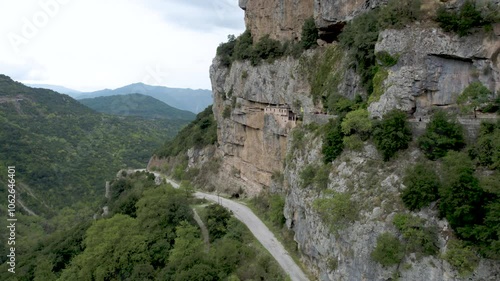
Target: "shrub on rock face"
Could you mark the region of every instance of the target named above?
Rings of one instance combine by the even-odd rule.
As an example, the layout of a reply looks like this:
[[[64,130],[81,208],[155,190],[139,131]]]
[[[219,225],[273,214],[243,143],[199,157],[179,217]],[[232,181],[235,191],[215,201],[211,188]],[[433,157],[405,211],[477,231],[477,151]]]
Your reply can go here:
[[[371,256],[372,259],[377,262],[384,266],[389,266],[398,264],[404,256],[404,248],[401,242],[393,235],[389,233],[382,233],[377,239],[377,244],[374,250],[372,251]]]
[[[384,160],[386,161],[393,157],[397,151],[408,148],[408,145],[412,138],[412,133],[405,113],[398,110],[392,110],[384,116],[383,120],[378,124],[375,127],[373,134],[374,140],[378,150],[382,152]]]
[[[406,187],[401,196],[404,204],[410,210],[418,210],[428,205],[432,202],[438,200],[438,192],[440,184],[439,179],[432,164],[423,162],[424,163],[419,163],[407,169],[404,179],[404,183]]]
[[[432,160],[438,159],[446,155],[449,150],[461,150],[465,145],[463,134],[463,130],[460,124],[459,124],[451,120],[444,111],[437,111],[432,117],[430,122],[427,126],[426,131],[418,140],[418,145],[427,157]]]
[[[477,256],[474,252],[469,246],[465,246],[461,241],[457,240],[452,240],[448,243],[446,252],[443,256],[444,260],[445,260],[455,268],[456,268],[461,276],[465,276],[471,274],[474,270],[478,264],[479,260]]]
[[[461,36],[464,36],[470,34],[470,29],[483,26],[491,26],[492,23],[498,21],[498,14],[488,12],[492,10],[498,12],[498,7],[488,7],[484,17],[473,1],[467,0],[458,11],[449,11],[443,6],[438,10],[436,20],[445,31],[451,31],[455,32]]]
[[[487,88],[480,82],[473,82],[468,86],[466,87],[462,93],[458,97],[457,102],[460,107],[462,112],[473,112],[476,118],[476,112],[481,105],[488,102],[490,97],[491,93],[488,88]]]
[[[323,145],[322,150],[324,163],[329,163],[336,159],[342,152],[344,147],[344,143],[343,141],[344,135],[342,131],[341,122],[340,120],[331,120],[327,127],[327,132],[323,140]]]
[[[309,49],[313,47],[317,46],[317,40],[319,39],[318,30],[316,26],[313,18],[311,17],[305,21],[303,26],[302,29],[301,42],[303,49]]]

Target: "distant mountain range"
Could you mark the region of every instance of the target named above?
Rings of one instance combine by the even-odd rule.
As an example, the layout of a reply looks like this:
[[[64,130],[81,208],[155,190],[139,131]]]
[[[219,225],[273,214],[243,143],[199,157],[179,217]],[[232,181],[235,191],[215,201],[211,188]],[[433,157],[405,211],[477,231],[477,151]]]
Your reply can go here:
[[[153,120],[135,116],[115,116],[97,112],[68,96],[46,89],[28,87],[0,74],[0,170],[5,170],[8,165],[16,165],[18,173],[16,177],[23,204],[38,215],[48,216],[58,209],[79,202],[97,202],[103,193],[105,181],[114,177],[119,169],[126,167],[138,168],[144,167],[155,150],[174,136],[183,127],[190,122],[183,117],[193,119],[194,113],[169,108],[177,118],[163,119],[158,118]],[[0,198],[6,198],[6,189],[0,187]],[[153,99],[159,108],[169,107],[161,102]],[[0,176],[0,185],[5,185],[5,174]],[[136,96],[125,96],[124,100],[133,100]],[[0,207],[0,216],[6,216],[5,211]]]
[[[91,92],[81,92],[61,86],[44,84],[27,84],[31,87],[50,89],[60,93],[66,94],[78,100],[83,99],[107,96],[135,94],[141,94],[153,97],[173,107],[183,110],[187,110],[196,113],[203,111],[207,106],[213,103],[211,90],[196,89],[198,90],[177,88],[172,88],[161,86],[153,86],[142,83],[135,83],[116,89],[107,89]]]
[[[123,95],[105,96],[93,98],[80,99],[79,102],[99,112],[115,115],[128,116],[138,116],[150,119],[180,120],[191,121],[195,119],[195,114],[190,111],[177,109],[153,97],[141,94],[129,94],[127,95]]]
[[[49,89],[59,93],[65,94],[70,96],[74,98],[75,98],[83,93],[82,92],[77,90],[71,89],[63,86],[44,84],[24,84],[27,86],[34,88],[38,88]]]

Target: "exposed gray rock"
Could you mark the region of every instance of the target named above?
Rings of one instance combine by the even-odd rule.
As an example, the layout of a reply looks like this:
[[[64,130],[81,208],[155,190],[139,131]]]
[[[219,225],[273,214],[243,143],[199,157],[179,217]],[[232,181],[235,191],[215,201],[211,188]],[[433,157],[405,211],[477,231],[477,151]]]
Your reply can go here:
[[[405,188],[402,182],[403,171],[422,155],[417,148],[407,152],[396,161],[387,163],[382,161],[373,145],[366,145],[363,152],[346,151],[333,162],[328,189],[338,192],[350,192],[360,208],[358,220],[341,229],[336,226],[328,227],[314,210],[313,203],[317,198],[329,196],[310,187],[300,188],[300,172],[307,164],[318,163],[322,143],[311,134],[306,134],[304,141],[308,145],[301,151],[288,151],[294,155],[293,164],[287,166],[284,174],[288,188],[286,195],[285,214],[287,226],[294,230],[295,238],[303,255],[303,260],[318,278],[323,281],[346,280],[350,281],[367,280],[374,281],[391,280],[395,271],[399,271],[402,280],[418,281],[425,280],[437,281],[482,280],[495,281],[500,275],[500,268],[497,262],[482,259],[472,276],[462,277],[445,261],[436,256],[417,258],[415,254],[408,253],[399,266],[383,267],[371,259],[370,255],[375,247],[378,236],[385,231],[399,235],[392,223],[394,215],[399,212],[405,212],[399,197],[399,191]],[[428,226],[435,226],[439,229],[438,244],[442,253],[445,251],[450,232],[447,222],[438,218],[436,204],[415,214],[426,220]]]
[[[314,0],[314,15],[316,24],[320,31],[320,35],[325,41],[332,42],[342,30],[346,23],[348,22],[358,15],[371,9],[373,9],[379,6],[387,3],[387,0]]]
[[[373,117],[380,117],[391,109],[396,108],[412,113],[416,117],[426,116],[432,106],[455,106],[458,95],[473,81],[480,81],[494,93],[500,89],[500,67],[498,58],[500,47],[499,37],[481,32],[465,37],[447,33],[435,28],[423,28],[414,26],[401,30],[386,30],[381,33],[375,49],[376,54],[383,51],[395,56],[400,56],[397,64],[389,69],[389,74],[383,85],[384,93],[379,101],[371,103],[368,109]]]
[[[239,7],[244,10],[246,10],[247,6],[247,4],[248,0],[239,0]]]

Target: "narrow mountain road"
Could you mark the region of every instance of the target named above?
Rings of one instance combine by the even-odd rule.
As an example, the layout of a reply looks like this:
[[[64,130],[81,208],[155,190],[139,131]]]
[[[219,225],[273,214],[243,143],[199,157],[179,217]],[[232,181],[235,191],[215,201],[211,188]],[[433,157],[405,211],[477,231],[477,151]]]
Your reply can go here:
[[[256,238],[270,253],[289,276],[292,281],[309,281],[302,269],[298,266],[275,236],[259,218],[246,206],[228,199],[220,197],[216,195],[200,192],[195,192],[194,196],[198,198],[203,198],[213,202],[219,203],[224,207],[232,211],[235,217],[246,225]],[[150,171],[158,177],[163,177],[175,188],[179,188],[179,184],[169,179],[160,173]],[[146,170],[137,170],[141,172]]]
[[[246,225],[253,234],[259,241],[271,254],[293,281],[304,281],[309,280],[299,266],[297,265],[274,235],[267,227],[248,207],[225,198],[219,197],[216,195],[199,192],[197,192],[193,195],[198,198],[204,198],[211,201],[220,203],[224,207],[232,211],[235,217]]]

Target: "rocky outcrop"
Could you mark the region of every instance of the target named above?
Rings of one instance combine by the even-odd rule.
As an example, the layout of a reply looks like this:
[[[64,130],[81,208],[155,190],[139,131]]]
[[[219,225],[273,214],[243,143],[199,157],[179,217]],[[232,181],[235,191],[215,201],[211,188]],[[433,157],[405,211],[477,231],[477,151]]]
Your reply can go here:
[[[412,26],[401,30],[384,30],[379,36],[379,41],[376,46],[375,53],[386,52],[395,57],[399,57],[398,63],[389,69],[388,76],[383,85],[383,94],[380,100],[371,104],[369,110],[374,117],[380,117],[389,110],[396,108],[412,113],[416,117],[421,117],[427,115],[431,107],[439,106],[443,107],[455,105],[457,97],[472,81],[480,81],[494,93],[500,90],[500,37],[491,33],[477,32],[472,36],[463,37],[445,32],[437,28],[428,28]]]
[[[322,133],[306,131],[309,123],[326,123],[332,116],[317,113],[323,110],[321,95],[336,94],[352,99],[358,94],[366,96],[361,86],[359,77],[347,61],[344,53],[338,54],[335,43],[306,52],[298,59],[288,57],[254,66],[247,62],[233,62],[230,67],[223,66],[216,57],[210,69],[214,99],[213,110],[218,126],[218,145],[213,151],[189,150],[189,167],[200,167],[199,163],[217,163],[217,173],[207,178],[206,183],[225,191],[255,195],[264,190],[283,192],[286,198],[284,214],[287,226],[293,230],[305,264],[319,280],[393,280],[396,271],[403,280],[457,281],[462,280],[498,280],[500,273],[498,263],[483,259],[472,276],[465,278],[438,256],[446,251],[448,240],[452,233],[446,221],[438,218],[438,211],[435,205],[414,214],[439,230],[438,239],[439,253],[434,256],[421,257],[409,252],[399,266],[384,267],[373,261],[370,255],[380,234],[387,231],[399,236],[392,222],[396,213],[407,212],[400,199],[400,192],[405,188],[402,179],[405,169],[423,155],[415,148],[407,150],[394,161],[384,162],[374,146],[367,142],[361,152],[346,151],[332,163],[329,176],[330,182],[326,190],[301,187],[301,173],[307,165],[321,165]],[[388,77],[379,85],[381,96],[371,102],[368,109],[374,118],[380,118],[391,109],[401,109],[413,115],[412,125],[416,136],[424,131],[432,107],[454,107],[458,94],[473,81],[480,81],[496,94],[500,88],[499,41],[500,27],[494,26],[495,35],[479,30],[470,36],[460,37],[440,30],[436,24],[424,21],[401,29],[381,31],[375,53],[385,52],[399,59],[396,65],[384,68]],[[273,38],[281,40],[299,39],[303,21],[313,15],[322,36],[328,42],[334,39],[348,21],[360,14],[388,2],[383,0],[362,1],[324,0],[285,1],[281,0],[239,0],[240,7],[246,11],[246,24],[256,39],[268,34]],[[332,226],[323,220],[313,205],[316,199],[331,196],[331,192],[348,192],[356,206],[356,218],[343,227]],[[265,108],[286,104],[294,114],[304,110],[300,146],[292,145],[294,123],[281,123],[279,116],[271,114]],[[479,121],[466,118],[461,121],[471,139],[475,136]],[[434,11],[437,1],[423,0],[423,11]],[[283,185],[278,186],[273,183],[272,174],[284,175]],[[314,105],[311,94],[312,83],[318,90],[318,101]],[[464,1],[445,1],[451,10]]]
[[[399,236],[393,224],[393,217],[397,212],[406,212],[400,198],[400,191],[405,188],[401,180],[405,170],[422,154],[416,149],[408,150],[395,161],[384,162],[373,145],[366,144],[362,152],[346,151],[332,163],[327,191],[321,191],[312,187],[301,188],[300,172],[308,165],[321,165],[321,140],[312,133],[306,133],[304,139],[305,147],[300,150],[288,150],[293,156],[284,171],[286,191],[285,217],[287,226],[293,230],[300,250],[303,255],[303,261],[318,279],[324,281],[343,280],[347,281],[370,280],[393,280],[394,276],[399,274],[399,280],[414,281],[428,280],[439,281],[477,280],[488,281],[498,280],[500,273],[498,263],[483,259],[471,276],[463,277],[445,261],[436,256],[419,257],[413,253],[408,253],[399,266],[383,267],[372,259],[370,254],[375,247],[378,236],[385,231]],[[351,194],[355,207],[348,211],[356,213],[357,219],[344,226],[326,224],[314,208],[314,200],[327,197],[332,191]],[[451,232],[446,221],[438,219],[438,208],[434,205],[414,214],[426,220],[426,226],[438,228],[438,244],[441,254],[445,252]]]
[[[302,26],[305,20],[313,16],[314,0],[239,0],[240,7],[245,10],[245,20],[247,28],[250,30],[255,39],[260,38],[268,33],[271,38],[281,40],[295,40],[300,38]]]
[[[387,0],[339,0],[335,1],[329,0],[315,0],[314,7],[315,22],[320,32],[320,37],[327,42],[332,42],[340,33],[347,22],[348,22],[358,15],[362,13],[375,8],[383,4],[387,3]]]
[[[245,21],[253,36],[257,39],[269,33],[271,38],[281,40],[296,40],[300,38],[303,23],[307,18],[314,17],[316,24],[320,31],[321,38],[328,42],[332,42],[341,31],[345,24],[359,14],[375,8],[386,3],[388,0],[357,0],[351,1],[339,0],[240,0],[239,5],[245,12]]]
[[[282,170],[284,160],[286,152],[286,142],[287,136],[293,124],[284,124],[272,114],[265,114],[264,109],[269,106],[289,105],[292,112],[299,113],[300,107],[313,108],[309,95],[310,89],[306,76],[300,71],[299,60],[291,58],[278,60],[271,64],[265,63],[254,68],[249,62],[235,62],[230,69],[221,66],[216,58],[210,70],[210,76],[212,80],[214,99],[213,111],[218,123],[218,140],[220,152],[223,156],[223,167],[228,166],[229,174],[237,174],[238,179],[246,189],[248,194],[257,194],[261,189],[269,186],[273,172]]]

